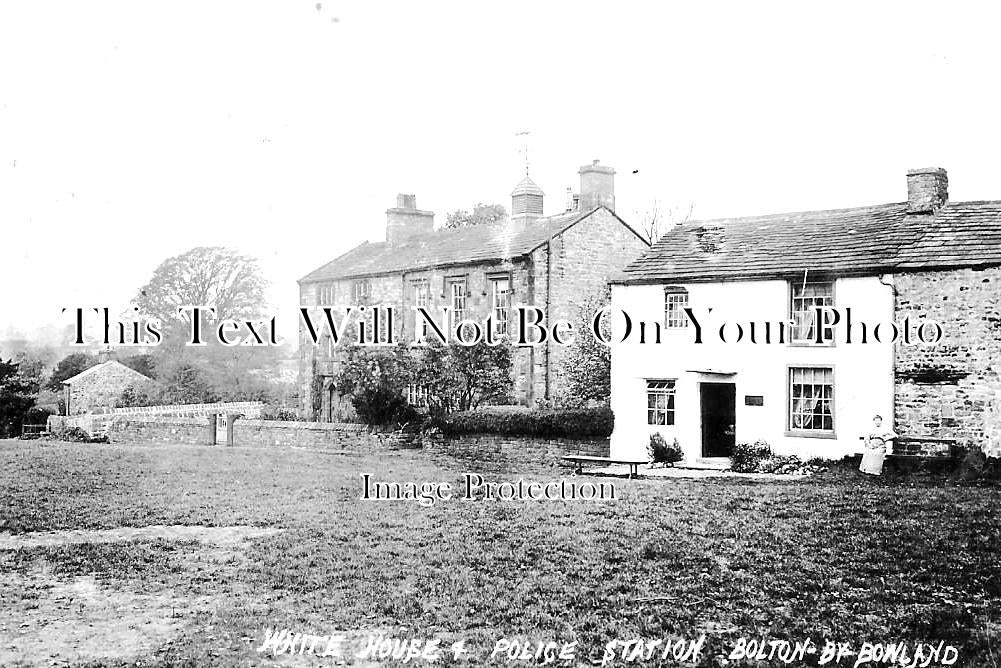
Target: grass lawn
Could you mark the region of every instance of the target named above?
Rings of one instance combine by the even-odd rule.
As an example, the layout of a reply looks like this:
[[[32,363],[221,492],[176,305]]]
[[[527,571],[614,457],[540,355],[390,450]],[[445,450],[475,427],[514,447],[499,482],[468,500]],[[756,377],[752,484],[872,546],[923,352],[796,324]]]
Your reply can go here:
[[[361,501],[361,473],[386,481],[447,481],[458,487],[462,472],[477,472],[489,480],[553,480],[559,470],[511,470],[411,450],[351,455],[302,450],[104,445],[0,441],[0,664],[126,665],[337,665],[332,659],[270,656],[256,652],[267,626],[321,634],[342,630],[468,642],[472,655],[456,665],[482,665],[497,639],[577,641],[580,666],[600,657],[611,639],[707,638],[701,663],[714,666],[741,637],[851,642],[946,641],[959,647],[959,666],[994,665],[1001,661],[1001,489],[922,479],[862,481],[839,472],[800,482],[729,480],[615,480],[617,501],[442,501],[429,508],[407,501]],[[120,533],[121,527],[217,527],[207,529]],[[94,530],[94,534],[70,532],[30,542],[32,531]]]

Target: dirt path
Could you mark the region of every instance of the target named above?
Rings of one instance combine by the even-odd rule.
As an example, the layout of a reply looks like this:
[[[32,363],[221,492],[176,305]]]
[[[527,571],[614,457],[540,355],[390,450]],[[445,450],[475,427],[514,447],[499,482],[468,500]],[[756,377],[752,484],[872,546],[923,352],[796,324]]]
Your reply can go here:
[[[5,573],[0,588],[0,666],[64,666],[105,659],[126,659],[153,652],[178,636],[200,612],[217,609],[221,601],[218,595],[193,597],[182,595],[168,587],[147,593],[122,590],[91,575],[63,578],[53,575],[51,566],[42,561],[27,574]],[[31,533],[18,535],[0,534],[0,550],[54,546],[78,543],[106,543],[144,539],[162,539],[174,541],[199,541],[196,557],[204,567],[205,562],[232,565],[232,560],[243,558],[244,540],[279,534],[278,529],[243,526],[214,527],[157,525],[145,527],[90,531],[76,530]]]
[[[280,529],[246,526],[211,527],[178,525],[153,525],[144,527],[125,527],[103,530],[68,530],[14,534],[0,533],[0,549],[13,549],[44,546],[52,546],[79,543],[103,543],[142,539],[160,539],[181,541],[194,540],[207,544],[223,547],[235,547],[240,545],[244,540],[280,534]]]

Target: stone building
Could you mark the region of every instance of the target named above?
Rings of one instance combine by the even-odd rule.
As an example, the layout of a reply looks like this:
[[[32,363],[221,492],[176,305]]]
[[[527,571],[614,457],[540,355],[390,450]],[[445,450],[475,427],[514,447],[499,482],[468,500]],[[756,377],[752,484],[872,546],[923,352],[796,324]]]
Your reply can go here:
[[[607,289],[607,279],[649,247],[646,241],[615,214],[614,170],[595,161],[580,168],[580,193],[569,197],[562,213],[543,216],[544,192],[527,176],[513,189],[510,220],[450,230],[434,230],[433,212],[418,210],[415,195],[398,195],[396,206],[387,210],[386,241],[375,243],[366,242],[299,279],[301,306],[331,306],[342,313],[345,306],[372,305],[392,306],[401,318],[398,338],[411,341],[419,320],[412,306],[425,306],[431,314],[440,315],[442,305],[451,308],[452,322],[493,316],[495,332],[504,336],[513,326],[513,309],[520,305],[540,307],[549,323],[560,318],[575,320],[580,301]],[[313,413],[313,406],[321,405],[320,418],[325,421],[341,418],[341,406],[331,384],[336,368],[336,351],[328,335],[315,346],[300,322],[300,381],[304,415]],[[560,365],[566,349],[549,341],[537,347],[518,348],[513,373],[513,395],[521,404],[534,405],[561,396]],[[321,400],[314,405],[314,391],[322,392]]]
[[[114,360],[109,360],[89,368],[63,382],[64,399],[66,408],[66,415],[78,415],[99,412],[105,412],[115,408],[117,401],[126,388],[131,386],[152,388],[157,385],[156,381]]]
[[[779,453],[835,458],[858,451],[876,413],[903,438],[953,440],[997,454],[1001,451],[1001,201],[949,202],[946,170],[922,169],[907,172],[907,201],[874,206],[694,222],[675,228],[612,281],[612,307],[660,329],[661,345],[631,339],[612,348],[612,404],[616,422],[611,451],[616,457],[643,456],[652,432],[678,441],[688,459],[727,456],[735,442],[765,440]],[[703,331],[703,343],[694,342],[695,324],[684,309],[688,307]],[[823,307],[828,328],[818,326],[816,308]]]

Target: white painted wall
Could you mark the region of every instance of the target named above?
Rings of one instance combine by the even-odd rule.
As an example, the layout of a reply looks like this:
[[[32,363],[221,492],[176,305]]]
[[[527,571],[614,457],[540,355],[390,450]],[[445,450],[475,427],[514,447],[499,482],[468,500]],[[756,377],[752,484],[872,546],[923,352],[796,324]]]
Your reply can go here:
[[[749,323],[754,322],[760,338],[762,323],[788,320],[789,283],[778,280],[687,284],[690,305],[703,328],[703,344],[694,344],[695,328],[664,330],[661,343],[638,343],[638,320],[663,323],[664,285],[615,285],[612,291],[612,308],[627,312],[635,323],[630,340],[612,345],[611,405],[616,417],[611,444],[612,457],[645,459],[650,433],[657,428],[670,441],[676,437],[689,460],[701,457],[700,381],[733,381],[736,386],[736,442],[765,439],[777,453],[813,457],[838,458],[860,450],[859,436],[869,431],[874,413],[884,416],[884,426],[893,428],[893,345],[886,343],[857,344],[860,321],[872,327],[879,322],[888,335],[893,316],[893,292],[876,277],[839,279],[835,284],[835,307],[845,316],[846,306],[851,308],[853,344],[844,343],[844,321],[836,327],[835,345],[826,347],[750,342]],[[834,416],[835,438],[786,436],[788,370],[788,366],[833,365],[835,389]],[[646,379],[677,378],[675,426],[657,427],[646,424]],[[734,323],[741,323],[745,330],[743,342],[729,342]],[[763,395],[764,406],[744,406],[744,395]],[[727,321],[727,343],[719,341],[719,327]],[[616,338],[622,335],[622,320],[617,316],[613,321]],[[697,373],[707,369],[735,373],[731,376]]]

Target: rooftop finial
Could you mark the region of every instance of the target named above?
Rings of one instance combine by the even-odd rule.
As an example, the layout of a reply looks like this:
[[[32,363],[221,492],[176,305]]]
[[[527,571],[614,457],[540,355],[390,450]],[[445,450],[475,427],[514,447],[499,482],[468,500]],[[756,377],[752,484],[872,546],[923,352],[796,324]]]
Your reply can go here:
[[[522,130],[524,131],[517,132],[515,136],[523,137],[522,150],[524,155],[525,165],[525,172],[526,178],[529,174],[529,166],[528,143],[529,130]]]

